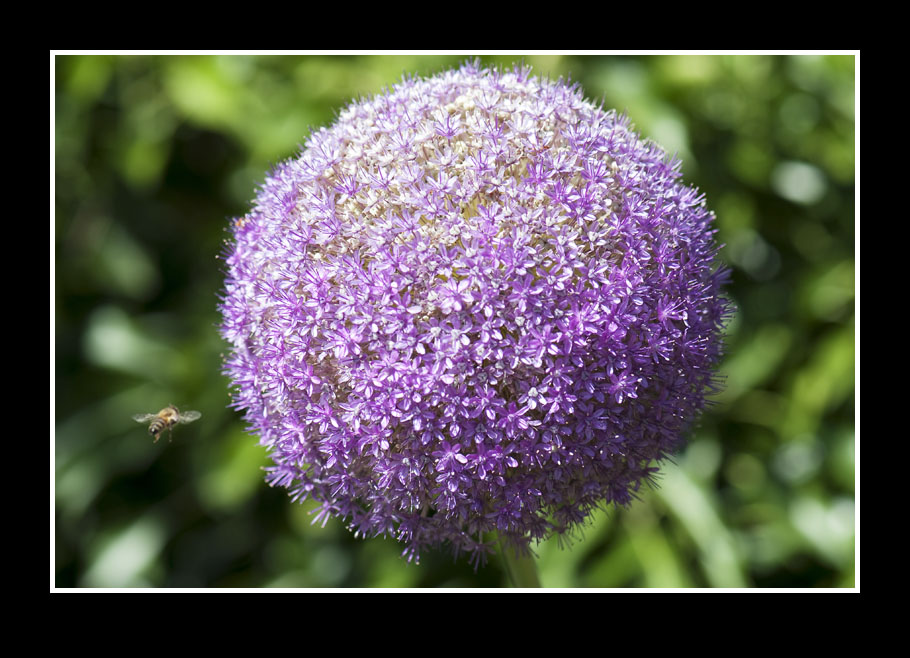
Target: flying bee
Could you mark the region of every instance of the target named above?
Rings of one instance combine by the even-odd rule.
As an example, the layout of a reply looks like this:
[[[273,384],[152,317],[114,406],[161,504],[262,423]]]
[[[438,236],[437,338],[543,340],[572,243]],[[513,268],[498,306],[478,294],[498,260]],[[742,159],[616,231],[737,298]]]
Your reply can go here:
[[[148,432],[155,437],[154,442],[157,442],[162,432],[166,430],[169,432],[169,437],[173,427],[178,424],[184,424],[192,422],[200,418],[202,414],[198,411],[188,411],[181,414],[176,406],[171,404],[158,412],[153,414],[136,414],[131,417],[137,422],[142,423],[150,422]]]

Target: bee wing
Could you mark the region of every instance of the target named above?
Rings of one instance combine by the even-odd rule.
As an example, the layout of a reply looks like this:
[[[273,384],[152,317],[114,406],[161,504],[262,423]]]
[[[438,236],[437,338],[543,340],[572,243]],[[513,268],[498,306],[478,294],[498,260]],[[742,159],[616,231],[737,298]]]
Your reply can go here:
[[[134,414],[131,418],[137,422],[142,423],[148,422],[157,417],[157,414]]]
[[[178,422],[184,424],[192,422],[199,419],[201,416],[201,412],[197,411],[188,411],[181,414]]]

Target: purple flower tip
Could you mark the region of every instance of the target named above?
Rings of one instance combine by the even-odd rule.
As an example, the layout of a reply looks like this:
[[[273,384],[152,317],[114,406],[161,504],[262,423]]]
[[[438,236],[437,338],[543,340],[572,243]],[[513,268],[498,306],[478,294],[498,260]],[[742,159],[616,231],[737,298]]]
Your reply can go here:
[[[679,163],[633,132],[627,119],[586,102],[577,86],[531,77],[528,70],[496,71],[469,64],[428,79],[407,79],[386,93],[348,106],[332,127],[313,133],[299,157],[281,164],[268,176],[249,214],[235,222],[228,251],[221,334],[232,346],[225,368],[234,385],[234,402],[274,459],[267,481],[321,504],[317,518],[341,517],[361,536],[394,536],[413,560],[425,547],[446,543],[482,562],[491,530],[518,548],[576,527],[596,506],[627,503],[657,462],[677,450],[713,391],[730,304],[722,289],[728,273],[717,265],[712,219],[701,194],[680,182]]]

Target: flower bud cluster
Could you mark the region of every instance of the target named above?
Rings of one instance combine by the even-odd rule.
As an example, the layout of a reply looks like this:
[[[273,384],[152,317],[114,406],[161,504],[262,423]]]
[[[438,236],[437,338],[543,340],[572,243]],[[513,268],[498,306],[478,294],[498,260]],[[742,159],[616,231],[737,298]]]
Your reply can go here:
[[[232,348],[225,367],[234,385],[234,402],[274,459],[268,481],[321,504],[317,518],[340,517],[361,536],[394,536],[414,559],[424,547],[444,543],[482,560],[491,530],[516,547],[573,529],[598,505],[627,503],[656,470],[656,463],[678,449],[712,391],[730,305],[722,292],[727,273],[717,266],[712,219],[701,194],[680,182],[679,163],[635,134],[626,118],[588,103],[577,86],[532,77],[526,68],[500,72],[468,64],[428,79],[407,79],[382,95],[351,104],[331,127],[313,133],[300,155],[271,171],[248,215],[236,221],[228,250],[222,333]]]

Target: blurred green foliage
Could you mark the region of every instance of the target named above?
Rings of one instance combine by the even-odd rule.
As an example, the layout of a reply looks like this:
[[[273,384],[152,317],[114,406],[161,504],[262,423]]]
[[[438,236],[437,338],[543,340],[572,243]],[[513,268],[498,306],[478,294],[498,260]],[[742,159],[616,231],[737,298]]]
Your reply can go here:
[[[464,61],[457,56],[56,56],[55,61],[55,586],[65,587],[499,587],[508,582],[496,561],[477,572],[443,552],[430,553],[419,566],[406,565],[394,540],[357,540],[337,521],[313,527],[309,504],[297,505],[262,481],[266,455],[229,407],[228,383],[222,375],[216,302],[223,276],[219,257],[231,218],[243,215],[269,167],[295,154],[310,129],[329,123],[345,104],[398,81],[403,73],[430,74]],[[730,291],[740,309],[729,330],[726,387],[675,464],[665,464],[659,486],[628,508],[599,514],[568,551],[555,539],[538,547],[542,583],[549,587],[854,587],[855,375],[854,56],[541,56],[523,57],[538,73],[580,81],[588,97],[628,113],[640,132],[681,155],[685,180],[702,189],[715,212],[723,256],[735,271]],[[155,444],[131,415],[156,411],[169,403],[202,411],[203,418]],[[489,57],[484,62],[508,65],[523,58]]]

